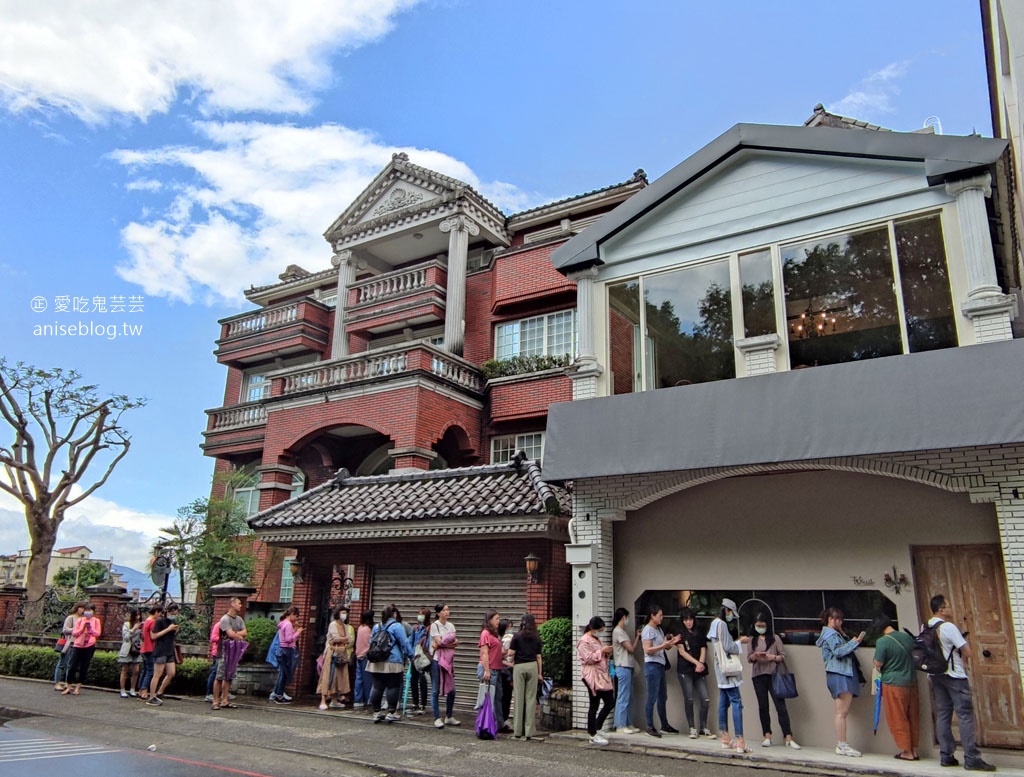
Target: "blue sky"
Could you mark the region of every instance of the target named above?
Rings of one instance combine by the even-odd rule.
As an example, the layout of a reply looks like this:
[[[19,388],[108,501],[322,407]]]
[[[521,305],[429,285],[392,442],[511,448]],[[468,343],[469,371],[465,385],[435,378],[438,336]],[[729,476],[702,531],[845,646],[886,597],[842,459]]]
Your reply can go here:
[[[508,212],[626,180],[640,166],[654,179],[737,122],[801,124],[819,101],[831,110],[899,130],[913,130],[937,115],[946,134],[991,133],[977,2],[745,2],[518,2],[379,0],[309,0],[290,6],[274,2],[185,2],[24,3],[0,0],[0,321],[3,356],[37,365],[76,368],[104,390],[148,397],[150,405],[125,417],[134,448],[106,486],[71,515],[60,537],[61,545],[88,544],[98,556],[142,569],[149,543],[178,507],[208,492],[213,463],[198,448],[208,409],[222,405],[225,371],[211,356],[220,318],[245,310],[241,289],[269,282],[291,262],[313,270],[327,268],[331,252],[320,234],[398,150],[407,151],[413,161],[468,181]],[[13,500],[0,493],[0,553],[28,546],[24,520]],[[118,336],[34,336],[36,324],[117,326]],[[57,296],[86,297],[90,313],[54,312]],[[138,312],[110,312],[113,297],[142,297]],[[49,302],[44,314],[29,308],[36,295]],[[107,301],[107,313],[91,310],[97,296]],[[126,322],[142,331],[124,335]]]

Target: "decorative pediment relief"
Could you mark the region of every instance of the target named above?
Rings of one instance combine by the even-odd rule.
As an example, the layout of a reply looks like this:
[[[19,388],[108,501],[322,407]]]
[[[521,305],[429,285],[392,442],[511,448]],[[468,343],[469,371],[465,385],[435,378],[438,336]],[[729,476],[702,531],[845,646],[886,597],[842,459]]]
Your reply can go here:
[[[388,190],[384,196],[379,199],[377,204],[365,214],[362,221],[380,217],[401,209],[423,203],[428,198],[437,196],[412,186],[406,183],[400,183]]]

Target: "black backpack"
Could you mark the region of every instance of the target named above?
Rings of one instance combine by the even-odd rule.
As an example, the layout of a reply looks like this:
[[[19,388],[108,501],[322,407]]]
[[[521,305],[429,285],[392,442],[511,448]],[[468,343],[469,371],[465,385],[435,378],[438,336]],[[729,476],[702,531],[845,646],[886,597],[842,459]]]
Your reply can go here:
[[[384,662],[389,659],[392,649],[394,640],[387,627],[382,623],[380,628],[372,634],[366,656],[368,662]]]
[[[911,652],[911,658],[915,668],[930,675],[945,674],[950,664],[952,657],[952,650],[948,656],[943,652],[939,635],[939,629],[943,622],[939,622],[934,625],[926,625],[916,637],[909,630],[903,629],[914,639],[914,646]]]

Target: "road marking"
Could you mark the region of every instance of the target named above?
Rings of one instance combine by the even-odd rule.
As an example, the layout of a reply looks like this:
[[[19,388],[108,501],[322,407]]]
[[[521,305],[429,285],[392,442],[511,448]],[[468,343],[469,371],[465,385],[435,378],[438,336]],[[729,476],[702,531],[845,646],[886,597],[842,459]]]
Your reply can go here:
[[[67,741],[44,737],[42,738],[7,739],[0,741],[0,763],[7,763],[93,755],[119,752],[119,750],[107,748],[82,742]]]
[[[160,758],[194,766],[200,766],[239,775],[243,775],[247,777],[271,777],[270,775],[233,768],[220,766],[206,762],[197,761],[165,755],[157,753],[145,753],[156,758]]]

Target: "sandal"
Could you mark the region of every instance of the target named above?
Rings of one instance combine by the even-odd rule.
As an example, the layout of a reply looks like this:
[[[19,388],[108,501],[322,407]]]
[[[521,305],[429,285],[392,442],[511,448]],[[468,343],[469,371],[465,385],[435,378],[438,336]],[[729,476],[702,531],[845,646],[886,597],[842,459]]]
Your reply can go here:
[[[230,703],[220,705],[222,709],[238,709],[239,705],[232,703],[228,702]]]
[[[66,687],[62,692],[61,690],[61,695],[69,695],[73,692],[72,691],[71,687]]]
[[[221,706],[217,704],[213,704],[211,708],[213,712],[214,711],[217,711],[221,709]]]

